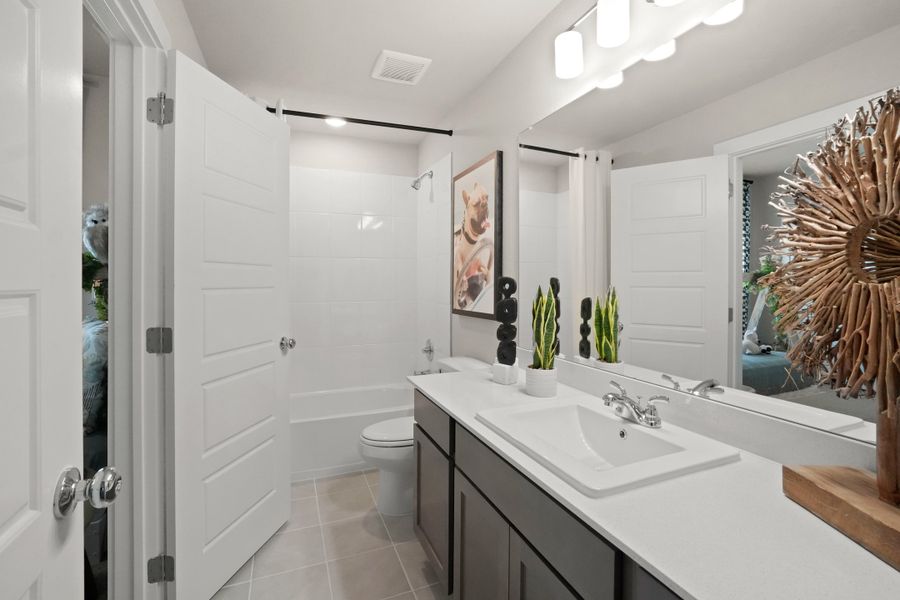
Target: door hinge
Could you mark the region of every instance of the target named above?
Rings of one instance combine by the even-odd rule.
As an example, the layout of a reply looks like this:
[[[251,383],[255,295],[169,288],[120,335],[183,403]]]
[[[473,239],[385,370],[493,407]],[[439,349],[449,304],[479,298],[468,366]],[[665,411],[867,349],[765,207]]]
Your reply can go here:
[[[160,92],[157,96],[148,98],[147,101],[147,118],[149,122],[154,123],[160,126],[172,123],[174,118],[174,99],[166,97],[165,92]]]
[[[166,327],[153,327],[146,330],[146,352],[152,354],[170,354],[173,350],[173,332],[172,328]]]
[[[154,583],[173,582],[175,579],[175,564],[174,557],[167,555],[162,555],[149,559],[147,566],[147,577],[148,583]]]
[[[734,200],[734,182],[731,180],[729,180],[728,185],[728,196],[730,200]]]
[[[733,322],[734,318],[734,309],[730,306],[728,309],[728,323],[729,323]]]

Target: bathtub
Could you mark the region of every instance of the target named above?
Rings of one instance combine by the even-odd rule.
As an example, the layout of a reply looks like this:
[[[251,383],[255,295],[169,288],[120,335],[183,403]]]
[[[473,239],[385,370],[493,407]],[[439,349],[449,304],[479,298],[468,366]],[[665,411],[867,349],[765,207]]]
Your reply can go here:
[[[413,415],[413,392],[411,386],[404,384],[359,388],[350,388],[292,395],[290,402],[291,432],[291,468],[293,481],[338,474],[360,470],[365,465],[358,452],[359,435],[365,427],[382,420]]]

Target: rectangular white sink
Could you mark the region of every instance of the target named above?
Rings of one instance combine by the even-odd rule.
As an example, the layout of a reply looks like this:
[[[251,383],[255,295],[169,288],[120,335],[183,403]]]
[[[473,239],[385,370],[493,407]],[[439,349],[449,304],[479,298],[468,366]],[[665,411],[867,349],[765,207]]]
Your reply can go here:
[[[546,404],[540,403],[482,411],[477,414],[476,418],[584,494],[591,497],[601,497],[740,459],[739,451],[732,447],[666,423],[660,429],[652,429],[620,418],[599,399],[594,403],[578,402]]]

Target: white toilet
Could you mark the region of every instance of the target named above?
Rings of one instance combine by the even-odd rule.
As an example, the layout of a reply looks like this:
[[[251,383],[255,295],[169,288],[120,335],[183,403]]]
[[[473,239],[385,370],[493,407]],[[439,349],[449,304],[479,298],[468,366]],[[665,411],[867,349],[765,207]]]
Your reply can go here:
[[[365,428],[360,437],[360,454],[367,463],[379,470],[379,479],[377,499],[377,509],[383,514],[393,516],[405,515],[414,512],[414,452],[413,441],[414,419],[410,416],[381,421]]]
[[[393,516],[405,515],[414,512],[414,486],[415,482],[413,433],[414,426],[414,417],[402,417],[379,422],[365,428],[360,437],[360,453],[367,464],[379,469],[379,478],[377,508],[383,514]],[[490,365],[474,358],[464,357],[446,357],[435,362],[439,372],[451,372],[490,369]]]

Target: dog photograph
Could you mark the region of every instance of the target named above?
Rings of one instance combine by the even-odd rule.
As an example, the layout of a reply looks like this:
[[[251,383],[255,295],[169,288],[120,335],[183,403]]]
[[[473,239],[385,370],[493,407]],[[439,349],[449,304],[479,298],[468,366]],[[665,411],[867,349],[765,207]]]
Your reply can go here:
[[[496,150],[455,176],[453,182],[453,225],[452,248],[451,305],[453,313],[473,317],[495,319],[497,283],[500,276],[502,237],[501,219],[502,191],[502,152]]]

